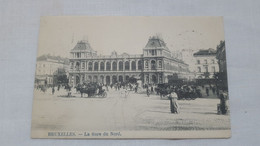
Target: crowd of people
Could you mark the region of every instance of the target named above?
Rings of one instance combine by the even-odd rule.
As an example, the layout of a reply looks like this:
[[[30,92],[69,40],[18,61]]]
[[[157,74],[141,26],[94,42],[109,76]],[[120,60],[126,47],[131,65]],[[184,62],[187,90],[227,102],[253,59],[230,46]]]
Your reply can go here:
[[[220,104],[216,106],[218,109],[218,113],[225,114],[227,113],[227,108],[226,101],[228,97],[226,93],[220,92],[216,86],[212,85],[192,85],[184,84],[180,85],[158,84],[159,85],[151,84],[147,84],[141,85],[137,83],[131,83],[117,82],[112,84],[92,83],[87,83],[79,84],[74,87],[67,85],[48,86],[42,85],[37,86],[36,89],[44,93],[51,88],[51,94],[55,94],[55,92],[58,92],[61,88],[67,91],[69,98],[72,94],[72,89],[77,90],[74,92],[82,93],[80,94],[86,93],[91,96],[96,94],[97,96],[103,92],[109,92],[110,90],[119,91],[123,97],[127,97],[132,90],[131,94],[134,93],[141,94],[145,92],[148,98],[151,94],[167,97],[170,101],[170,109],[171,113],[179,114],[179,109],[178,100],[183,99],[193,99],[212,96],[213,95],[220,98]],[[82,89],[91,89],[91,87],[93,92],[83,92]],[[202,93],[205,93],[205,96],[202,96]]]

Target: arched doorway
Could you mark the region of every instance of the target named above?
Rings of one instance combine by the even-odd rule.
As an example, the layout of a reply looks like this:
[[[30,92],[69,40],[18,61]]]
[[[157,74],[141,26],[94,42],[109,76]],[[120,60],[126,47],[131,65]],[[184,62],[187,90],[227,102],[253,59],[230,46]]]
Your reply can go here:
[[[152,75],[152,83],[157,83],[157,79],[156,75]]]
[[[88,78],[89,82],[92,82],[92,76],[89,76]]]
[[[120,75],[119,78],[119,82],[123,82],[123,76]]]
[[[127,74],[125,77],[126,81],[129,81],[129,76]]]
[[[104,76],[100,76],[100,81],[103,85],[104,83]]]
[[[98,78],[99,77],[95,76],[94,75],[93,82],[98,82]]]
[[[117,76],[113,75],[112,78],[112,82],[114,85],[117,81]]]
[[[110,85],[110,76],[106,76],[106,84],[109,85]]]

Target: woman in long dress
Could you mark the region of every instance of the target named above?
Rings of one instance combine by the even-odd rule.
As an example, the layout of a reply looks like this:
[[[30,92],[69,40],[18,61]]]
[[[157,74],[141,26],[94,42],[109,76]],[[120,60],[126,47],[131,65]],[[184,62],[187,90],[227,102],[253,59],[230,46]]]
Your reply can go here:
[[[176,93],[173,91],[170,93],[169,100],[170,98],[170,105],[171,113],[175,113],[178,114],[179,112],[179,106],[177,102],[178,97]]]

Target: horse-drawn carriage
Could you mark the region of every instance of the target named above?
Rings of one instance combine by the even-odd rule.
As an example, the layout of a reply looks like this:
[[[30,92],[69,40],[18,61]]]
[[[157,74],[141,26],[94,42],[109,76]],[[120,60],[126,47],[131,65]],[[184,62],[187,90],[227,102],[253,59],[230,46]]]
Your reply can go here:
[[[103,98],[107,97],[107,93],[104,88],[103,90],[102,87],[102,86],[96,83],[91,83],[85,84],[85,83],[81,85],[80,84],[75,87],[77,92],[80,92],[82,98],[85,95],[83,94],[87,94],[89,98],[90,97],[103,97]]]
[[[156,94],[159,94],[161,98],[166,96],[170,94],[172,91],[176,92],[176,93],[178,96],[178,100],[194,100],[199,97],[200,98],[202,97],[201,93],[199,89],[194,88],[190,89],[192,88],[188,86],[185,86],[185,85],[181,87],[179,86],[175,86],[168,84],[164,83],[166,84],[158,84],[157,88],[154,90],[158,93]]]
[[[163,96],[164,97],[171,93],[171,91],[174,89],[169,86],[171,85],[164,83],[166,84],[158,84],[156,88],[155,89],[156,92],[159,96],[160,94],[161,100]]]

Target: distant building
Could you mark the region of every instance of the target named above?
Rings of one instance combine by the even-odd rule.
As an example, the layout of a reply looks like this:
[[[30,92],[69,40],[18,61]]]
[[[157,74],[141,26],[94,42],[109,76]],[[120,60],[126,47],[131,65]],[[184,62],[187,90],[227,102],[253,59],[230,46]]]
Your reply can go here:
[[[218,60],[219,68],[219,72],[227,72],[226,56],[225,43],[225,41],[221,41],[219,45],[217,47],[216,57]]]
[[[210,78],[214,78],[214,73],[219,72],[219,68],[218,63],[216,57],[216,50],[209,48],[211,49],[204,50],[200,50],[192,55],[194,56],[195,68],[196,78],[199,79]]]
[[[189,72],[187,64],[180,60],[173,58],[170,51],[163,40],[156,36],[152,36],[154,37],[150,37],[146,45],[143,49],[143,54],[130,55],[126,53],[121,54],[117,54],[115,51],[111,53],[111,55],[102,56],[97,54],[97,52],[92,49],[90,45],[87,41],[79,41],[76,45],[71,51],[70,61],[69,80],[70,84],[74,86],[78,84],[82,84],[84,82],[97,82],[107,84],[112,84],[118,82],[123,82],[127,81],[130,77],[134,77],[138,79],[141,79],[144,84],[155,84],[168,82],[168,76],[174,73],[178,73],[180,78],[185,78]]]
[[[36,68],[35,79],[36,85],[52,85],[53,83],[53,79],[54,73],[58,72],[61,70],[65,70],[66,73],[68,70],[69,64],[68,59],[62,58],[58,56],[44,55],[41,56],[37,58]]]
[[[225,41],[220,41],[220,43],[217,47],[216,57],[218,61],[219,69],[218,80],[219,86],[221,86],[223,90],[228,90],[227,81],[227,71],[226,54]]]
[[[186,63],[189,65],[189,69],[191,72],[195,72],[197,68],[195,68],[194,63],[195,62],[194,59],[193,54],[196,52],[192,49],[182,49],[181,52],[181,59]]]

